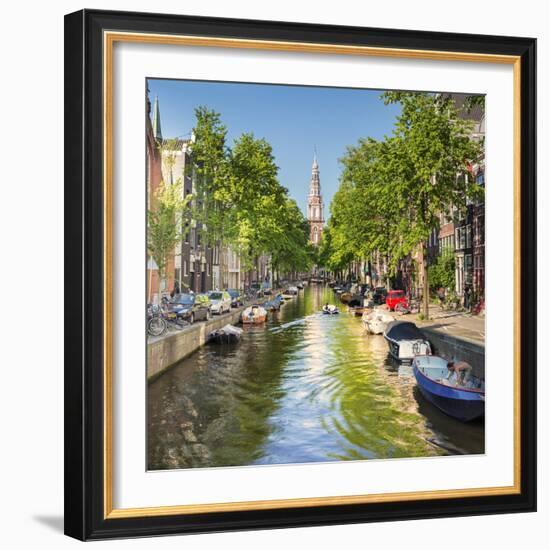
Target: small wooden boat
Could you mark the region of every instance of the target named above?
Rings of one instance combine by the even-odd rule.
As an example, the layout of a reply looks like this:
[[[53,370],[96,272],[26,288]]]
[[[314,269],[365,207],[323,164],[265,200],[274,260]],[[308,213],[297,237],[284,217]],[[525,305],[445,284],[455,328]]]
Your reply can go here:
[[[384,333],[384,338],[388,344],[389,350],[393,358],[399,361],[412,361],[417,355],[431,355],[431,348],[430,344],[422,333],[414,323],[402,321],[391,321],[386,327]]]
[[[348,305],[348,311],[352,314],[356,316],[361,316],[366,312],[371,312],[373,308],[369,308],[365,306],[357,305],[359,306],[354,306]]]
[[[437,356],[418,356],[412,361],[413,372],[422,395],[429,401],[445,413],[463,422],[467,422],[483,416],[485,412],[485,386],[482,380],[469,373],[460,385],[452,381],[447,368],[447,360]]]
[[[352,295],[351,293],[346,291],[347,292],[342,292],[340,296],[340,299],[342,303],[347,303],[352,299]]]
[[[220,344],[235,343],[239,341],[244,329],[228,324],[223,327],[212,332],[208,336],[208,342],[216,343]]]
[[[267,310],[263,306],[259,305],[253,305],[248,307],[242,312],[241,317],[241,322],[244,324],[259,324],[265,322],[267,318]]]
[[[326,304],[322,309],[323,314],[328,315],[340,314],[338,308],[334,305],[330,304]]]

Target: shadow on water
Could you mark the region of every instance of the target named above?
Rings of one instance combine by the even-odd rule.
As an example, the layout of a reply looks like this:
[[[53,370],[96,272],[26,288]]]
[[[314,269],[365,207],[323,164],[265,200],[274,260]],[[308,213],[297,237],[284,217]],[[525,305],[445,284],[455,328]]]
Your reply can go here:
[[[484,433],[483,425],[464,425],[445,416],[416,394],[413,374],[388,361],[387,346],[382,337],[365,335],[360,320],[344,313],[329,317],[319,313],[323,303],[336,301],[332,291],[322,287],[310,287],[286,304],[279,313],[271,316],[266,326],[247,326],[240,344],[204,347],[150,384],[148,390],[148,464],[150,469],[266,464],[406,457],[482,452]]]

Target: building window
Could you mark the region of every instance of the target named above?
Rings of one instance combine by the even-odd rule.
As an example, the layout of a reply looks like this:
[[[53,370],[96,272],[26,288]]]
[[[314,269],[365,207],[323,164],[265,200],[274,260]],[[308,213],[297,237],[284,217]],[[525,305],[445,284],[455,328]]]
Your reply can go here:
[[[184,237],[184,242],[188,244],[189,242],[189,235],[190,237],[189,230],[189,222],[185,222]]]
[[[469,254],[464,256],[464,283],[471,286],[472,282],[472,256],[473,255]]]
[[[471,224],[466,226],[458,227],[455,231],[456,245],[457,249],[466,249],[471,247]]]

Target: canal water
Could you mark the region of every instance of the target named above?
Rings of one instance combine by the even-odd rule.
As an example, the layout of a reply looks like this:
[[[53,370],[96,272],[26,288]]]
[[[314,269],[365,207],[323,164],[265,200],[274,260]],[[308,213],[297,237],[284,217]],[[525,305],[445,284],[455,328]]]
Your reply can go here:
[[[210,467],[412,457],[458,454],[478,454],[484,452],[484,422],[464,424],[448,417],[423,399],[417,390],[411,367],[399,366],[389,357],[384,337],[365,334],[360,319],[342,311],[339,315],[329,316],[318,313],[323,304],[337,301],[331,289],[320,286],[308,287],[269,318],[265,326],[246,327],[241,343],[228,345],[207,345],[163,374],[148,386],[148,466],[150,470],[196,467]]]

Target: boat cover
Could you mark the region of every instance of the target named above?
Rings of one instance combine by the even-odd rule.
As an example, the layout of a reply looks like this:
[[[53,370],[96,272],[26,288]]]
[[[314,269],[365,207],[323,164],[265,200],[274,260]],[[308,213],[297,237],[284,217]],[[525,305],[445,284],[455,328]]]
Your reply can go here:
[[[387,324],[385,334],[390,338],[397,341],[404,340],[419,340],[417,339],[425,340],[424,336],[415,324],[411,322],[401,321],[393,321]]]

